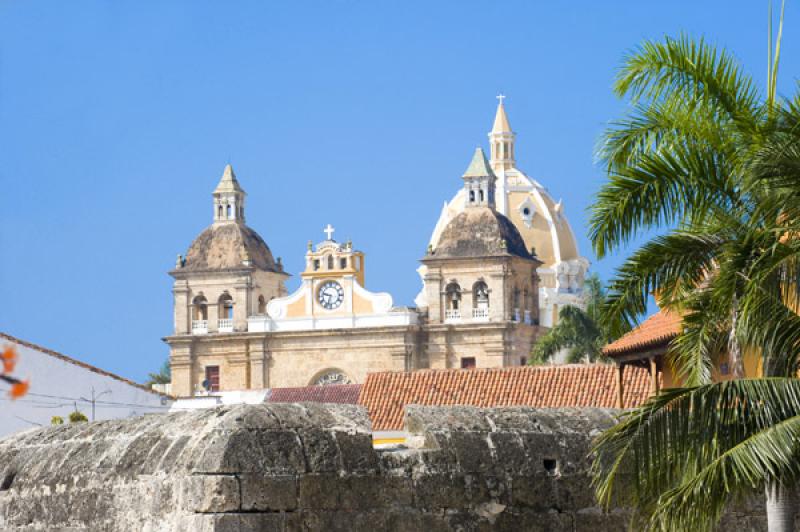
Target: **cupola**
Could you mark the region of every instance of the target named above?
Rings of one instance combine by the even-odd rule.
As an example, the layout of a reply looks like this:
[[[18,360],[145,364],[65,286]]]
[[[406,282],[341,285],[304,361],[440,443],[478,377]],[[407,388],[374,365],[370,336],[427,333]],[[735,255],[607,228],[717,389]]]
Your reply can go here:
[[[213,193],[214,215],[214,224],[235,223],[244,223],[245,219],[244,210],[246,193],[241,187],[230,164],[226,164],[225,168],[221,179]]]

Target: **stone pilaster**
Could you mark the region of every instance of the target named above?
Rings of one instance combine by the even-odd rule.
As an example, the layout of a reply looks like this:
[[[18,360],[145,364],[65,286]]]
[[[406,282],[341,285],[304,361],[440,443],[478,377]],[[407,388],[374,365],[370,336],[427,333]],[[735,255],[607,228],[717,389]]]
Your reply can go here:
[[[193,344],[190,340],[185,342],[175,343],[171,344],[170,366],[171,372],[172,394],[178,397],[187,397],[193,395],[195,383],[193,377],[194,373],[193,368],[194,365]]]
[[[250,284],[245,280],[235,284],[233,288],[234,294],[234,308],[233,312],[234,326],[235,331],[247,331],[247,318],[250,313],[252,303],[250,300]]]
[[[176,280],[173,287],[174,303],[174,334],[188,334],[190,329],[189,294],[190,292],[187,280]]]
[[[266,348],[266,338],[253,339],[249,341],[250,386],[254,389],[263,389],[269,387],[269,355]]]

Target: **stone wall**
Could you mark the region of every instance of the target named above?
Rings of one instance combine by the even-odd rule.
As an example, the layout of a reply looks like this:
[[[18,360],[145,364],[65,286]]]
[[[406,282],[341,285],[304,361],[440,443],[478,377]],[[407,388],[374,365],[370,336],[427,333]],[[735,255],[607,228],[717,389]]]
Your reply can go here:
[[[246,405],[33,430],[0,441],[0,529],[11,531],[54,530],[87,531],[193,531],[351,530],[408,531],[471,530],[590,531],[625,530],[627,515],[623,510],[605,514],[596,509],[586,473],[588,445],[592,438],[613,422],[612,411],[597,409],[538,410],[529,408],[408,407],[409,448],[374,451],[366,411],[353,405],[266,404]]]

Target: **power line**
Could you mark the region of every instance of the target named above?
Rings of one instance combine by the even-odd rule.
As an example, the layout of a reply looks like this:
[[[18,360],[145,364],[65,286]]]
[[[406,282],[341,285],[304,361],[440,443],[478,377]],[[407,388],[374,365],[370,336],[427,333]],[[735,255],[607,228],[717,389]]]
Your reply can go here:
[[[110,401],[95,401],[97,405],[110,408],[115,407],[139,407],[161,409],[165,409],[169,410],[170,406],[158,405],[154,405],[139,403],[130,403]],[[92,401],[79,397],[73,397],[44,394],[29,392],[27,396],[61,400],[61,401],[78,402],[85,404],[91,404]],[[14,399],[7,397],[0,397],[0,400],[16,401],[21,402],[29,402],[34,400],[25,398]]]

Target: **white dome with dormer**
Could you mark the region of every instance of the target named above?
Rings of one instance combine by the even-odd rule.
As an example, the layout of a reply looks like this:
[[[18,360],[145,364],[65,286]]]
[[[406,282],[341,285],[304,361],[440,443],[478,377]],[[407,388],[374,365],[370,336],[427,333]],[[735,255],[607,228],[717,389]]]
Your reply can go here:
[[[560,307],[569,304],[584,307],[583,285],[589,261],[580,255],[573,231],[563,212],[563,205],[561,201],[556,202],[542,185],[515,167],[515,134],[511,129],[501,95],[492,130],[489,134],[491,157],[490,163],[497,178],[496,210],[512,221],[520,233],[529,251],[533,251],[543,265],[537,270],[541,279],[539,295],[541,326],[554,326]],[[460,189],[450,201],[445,203],[429,243],[433,249],[437,247],[445,227],[465,209],[466,198],[464,189]],[[426,307],[427,303],[421,293],[416,302],[419,307]],[[420,273],[425,274],[422,266]]]

